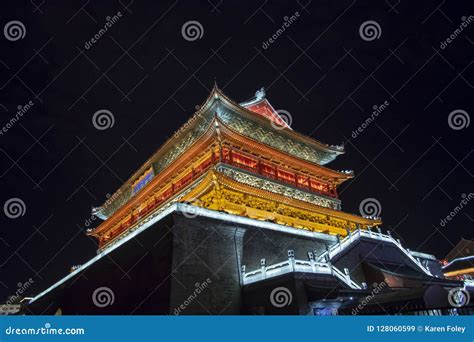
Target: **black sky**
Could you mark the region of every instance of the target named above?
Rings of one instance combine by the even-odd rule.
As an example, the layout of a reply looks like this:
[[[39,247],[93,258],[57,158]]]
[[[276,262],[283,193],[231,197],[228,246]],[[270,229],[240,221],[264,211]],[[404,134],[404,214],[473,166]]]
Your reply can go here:
[[[460,238],[473,238],[474,204],[470,203],[443,228],[439,223],[462,201],[462,194],[473,193],[473,125],[456,131],[448,125],[448,115],[456,109],[473,116],[473,20],[444,50],[439,47],[473,11],[472,1],[443,2],[435,1],[354,1],[216,1],[134,1],[129,4],[124,1],[81,1],[1,1],[1,28],[14,19],[24,24],[27,33],[23,39],[12,41],[0,34],[0,126],[4,127],[15,115],[18,106],[33,101],[34,106],[0,137],[1,166],[0,171],[1,205],[12,198],[19,198],[27,205],[24,216],[12,219],[0,212],[0,299],[14,293],[19,283],[34,279],[31,295],[65,275],[71,265],[81,264],[96,254],[97,242],[84,234],[91,207],[102,203],[181,125],[206,98],[215,80],[228,96],[238,101],[252,97],[262,85],[274,107],[290,112],[294,129],[331,145],[345,142],[346,154],[327,166],[337,169],[353,169],[358,176],[340,187],[343,210],[358,214],[360,201],[373,197],[381,203],[384,228],[392,231],[408,248],[432,253],[441,259]],[[99,109],[111,110],[115,119],[114,127],[98,131],[92,124],[92,115]],[[190,20],[198,21],[204,29],[202,38],[194,41],[184,40],[180,28]],[[376,21],[382,30],[379,39],[365,41],[360,37],[359,28],[365,21]],[[124,15],[89,50],[84,46],[118,10]],[[386,102],[390,105],[355,139],[350,135],[369,117],[373,106]],[[286,19],[298,11],[300,17],[265,50],[262,46],[281,26]]]

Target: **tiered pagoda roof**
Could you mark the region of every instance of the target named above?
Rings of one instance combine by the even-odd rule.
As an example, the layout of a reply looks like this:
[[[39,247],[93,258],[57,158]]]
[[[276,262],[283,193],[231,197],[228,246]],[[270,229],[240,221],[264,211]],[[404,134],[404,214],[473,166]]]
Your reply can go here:
[[[119,238],[141,220],[174,202],[189,202],[195,205],[263,220],[269,220],[298,228],[344,235],[347,229],[377,225],[381,222],[341,212],[336,190],[339,184],[353,177],[353,173],[339,172],[323,166],[344,152],[343,146],[327,145],[292,130],[265,97],[264,90],[257,91],[255,99],[239,104],[228,98],[216,85],[212,92],[197,112],[134,173],[104,205],[94,210],[94,215],[106,220],[89,234],[99,237],[102,247]]]
[[[266,118],[280,127],[284,128],[291,129],[290,122],[287,123],[284,118],[281,117],[277,110],[275,110],[268,100],[265,97],[265,92],[264,88],[259,89],[253,98],[247,101],[241,102],[240,105],[245,108]]]

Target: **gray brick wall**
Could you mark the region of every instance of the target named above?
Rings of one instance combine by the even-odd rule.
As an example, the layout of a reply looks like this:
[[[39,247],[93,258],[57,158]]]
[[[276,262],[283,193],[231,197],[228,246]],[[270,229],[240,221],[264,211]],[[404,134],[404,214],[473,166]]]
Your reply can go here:
[[[176,212],[172,229],[173,237],[173,253],[172,268],[170,314],[240,314],[242,303],[240,283],[240,271],[242,265],[246,265],[248,271],[260,267],[260,259],[265,258],[268,265],[286,260],[288,249],[294,250],[296,258],[306,260],[308,251],[317,251],[318,255],[325,251],[325,242],[320,240],[297,236],[262,228],[237,224],[225,221],[205,218],[200,216],[191,218]],[[201,284],[206,281],[208,287],[196,294],[196,282]]]
[[[174,235],[172,268],[173,274],[171,288],[170,314],[240,314],[241,302],[239,260],[241,253],[244,228],[225,222],[208,219],[200,217],[188,218],[180,214],[176,214],[172,231]],[[206,281],[207,287],[196,294],[196,283],[202,284]]]

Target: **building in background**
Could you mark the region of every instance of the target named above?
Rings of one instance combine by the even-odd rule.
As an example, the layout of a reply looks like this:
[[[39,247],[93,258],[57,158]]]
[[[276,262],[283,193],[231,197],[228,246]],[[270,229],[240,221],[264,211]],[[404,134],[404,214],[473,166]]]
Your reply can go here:
[[[448,254],[443,262],[443,272],[446,277],[451,279],[466,280],[464,279],[470,280],[474,279],[474,240],[461,239],[458,243]]]
[[[24,315],[25,313],[25,307],[32,298],[30,297],[21,297],[13,295],[8,298],[7,299],[6,303],[2,304],[0,304],[0,316],[5,315]]]
[[[292,130],[290,113],[273,109],[262,88],[251,100],[239,104],[230,99],[215,86],[208,98],[195,114],[166,142],[101,206],[94,209],[93,214],[105,221],[87,233],[100,241],[97,256],[74,269],[65,277],[34,297],[27,306],[30,313],[38,314],[266,314],[334,315],[339,314],[453,314],[468,313],[472,282],[444,278],[440,263],[434,256],[408,250],[387,231],[382,231],[380,218],[359,216],[343,211],[337,191],[339,185],[354,176],[351,171],[337,171],[326,166],[345,151],[343,146],[325,144]],[[458,301],[451,301],[454,293]]]
[[[19,304],[1,304],[0,307],[0,316],[7,315],[16,315],[20,314],[21,310],[21,305]]]

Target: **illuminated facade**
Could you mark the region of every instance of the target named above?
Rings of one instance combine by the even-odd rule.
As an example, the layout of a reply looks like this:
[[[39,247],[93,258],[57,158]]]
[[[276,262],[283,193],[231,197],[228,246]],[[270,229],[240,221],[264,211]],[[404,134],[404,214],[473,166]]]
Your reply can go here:
[[[357,228],[365,229],[381,224],[380,220],[365,218],[343,212],[337,193],[338,185],[354,176],[351,172],[339,172],[323,166],[344,152],[343,147],[327,145],[293,131],[278,114],[265,97],[263,90],[257,92],[255,98],[239,105],[227,97],[215,86],[209,97],[197,112],[119,189],[112,204],[97,208],[93,213],[106,220],[89,234],[98,238],[101,250],[118,241],[139,226],[140,222],[158,213],[174,202],[189,203],[200,207],[246,217],[274,222],[299,229],[343,236]]]
[[[443,271],[444,275],[448,278],[460,280],[474,280],[474,241],[466,239],[461,239],[455,247],[448,254],[443,261]]]
[[[340,184],[353,177],[353,172],[333,170],[326,165],[345,152],[343,146],[327,145],[294,131],[271,105],[262,89],[250,100],[239,104],[231,100],[215,86],[201,108],[167,141],[101,206],[93,209],[93,214],[104,221],[87,232],[99,240],[98,256],[75,268],[65,277],[29,300],[28,311],[37,314],[225,314],[300,314],[304,315],[365,314],[469,314],[469,308],[454,310],[448,299],[450,289],[461,288],[472,291],[474,282],[444,278],[440,263],[434,256],[408,250],[387,231],[382,232],[380,218],[359,216],[342,211],[337,189]],[[105,305],[94,300],[98,290],[104,290],[109,300]]]

